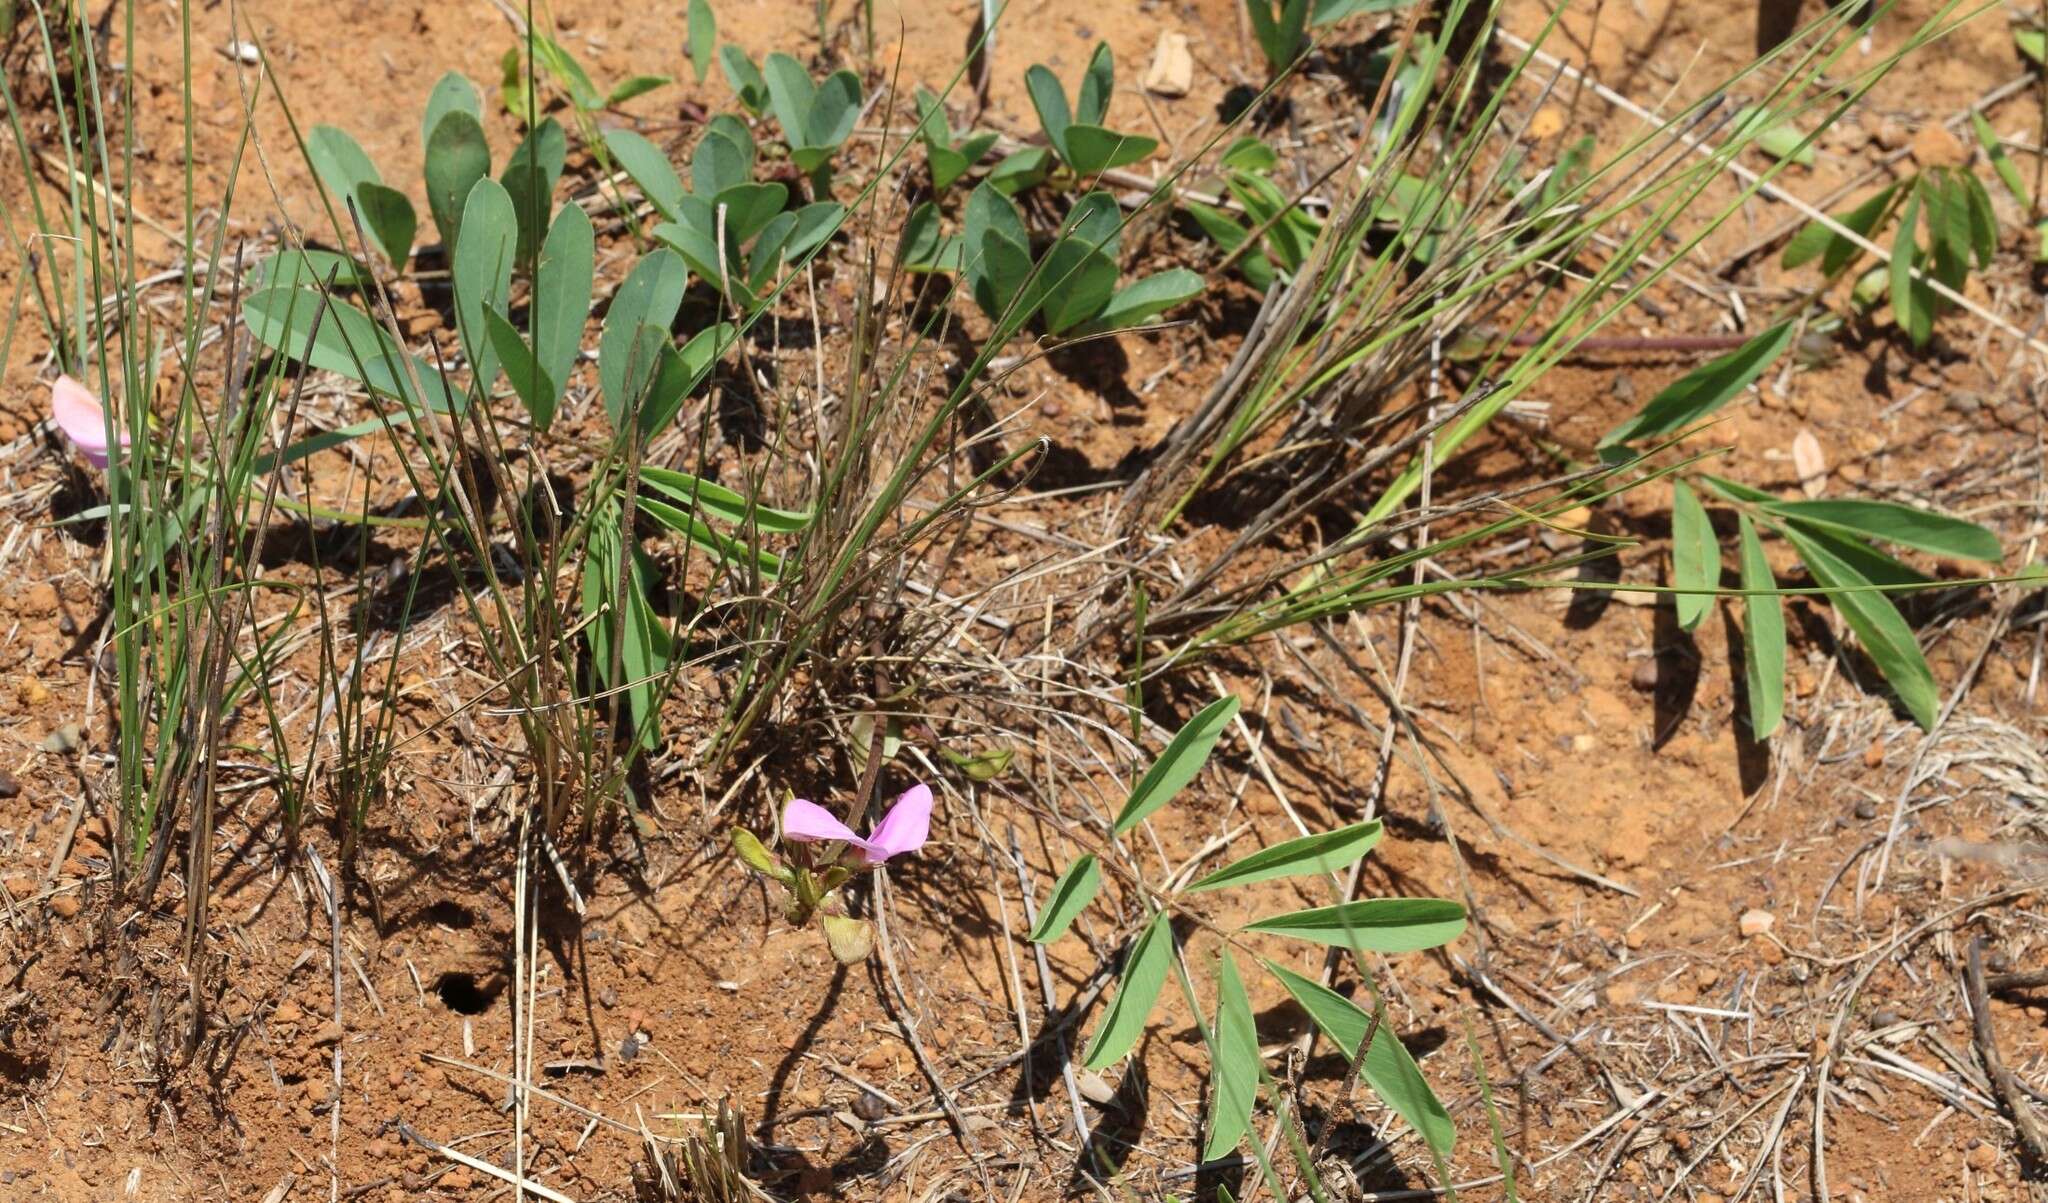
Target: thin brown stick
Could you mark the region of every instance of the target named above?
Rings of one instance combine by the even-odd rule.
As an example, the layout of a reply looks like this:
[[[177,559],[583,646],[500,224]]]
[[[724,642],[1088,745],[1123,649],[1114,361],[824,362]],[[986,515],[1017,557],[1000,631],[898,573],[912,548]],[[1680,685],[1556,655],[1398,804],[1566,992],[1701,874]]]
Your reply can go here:
[[[1974,1036],[1979,1055],[2029,1154],[2036,1163],[2048,1165],[2048,1140],[2035,1118],[2029,1100],[2019,1089],[2001,1054],[1992,1024],[1986,982],[1982,964],[1983,936],[1971,940],[1966,957],[1964,981],[1973,1016]]]

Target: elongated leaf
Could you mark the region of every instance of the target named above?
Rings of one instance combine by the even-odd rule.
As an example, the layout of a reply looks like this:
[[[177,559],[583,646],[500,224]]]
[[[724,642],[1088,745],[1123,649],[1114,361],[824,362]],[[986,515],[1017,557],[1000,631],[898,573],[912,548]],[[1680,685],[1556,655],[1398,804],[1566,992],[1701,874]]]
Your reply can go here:
[[[1667,435],[1701,420],[1741,393],[1778,359],[1793,339],[1793,325],[1788,322],[1771,327],[1735,351],[1701,366],[1659,392],[1639,413],[1608,432],[1598,443],[1601,448]]]
[[[1915,346],[1924,346],[1932,331],[1931,293],[1912,275],[1918,260],[1915,229],[1922,200],[1920,190],[1915,188],[1905,203],[1889,261],[1890,296],[1895,321],[1908,335]]]
[[[457,245],[453,266],[458,334],[474,369],[475,389],[487,395],[495,382],[497,360],[483,316],[486,309],[505,314],[516,251],[517,219],[509,195],[497,181],[486,178],[476,181],[464,209],[463,227],[471,235]]]
[[[1248,995],[1227,947],[1220,954],[1217,988],[1217,1011],[1211,1055],[1211,1112],[1202,1160],[1211,1162],[1233,1151],[1247,1129],[1258,1086],[1261,1062],[1257,1031]]]
[[[836,150],[851,135],[861,107],[861,90],[858,76],[849,70],[842,69],[828,76],[816,90],[807,119],[805,135],[807,147],[830,151]]]
[[[540,371],[553,388],[546,407],[531,414],[536,424],[544,429],[549,424],[578,359],[590,307],[594,276],[594,230],[588,217],[578,205],[567,204],[556,217],[541,248],[530,309],[535,358]]]
[[[1151,1010],[1166,979],[1174,954],[1174,939],[1168,914],[1161,912],[1155,915],[1133,946],[1120,976],[1117,992],[1095,1030],[1084,1055],[1084,1067],[1095,1071],[1104,1068],[1127,1056],[1143,1032]]]
[[[337,127],[321,125],[311,128],[306,137],[306,155],[319,181],[330,193],[339,207],[354,196],[358,184],[365,182],[381,183],[381,177],[374,165],[352,136]]]
[[[2002,140],[1981,113],[1973,109],[1971,115],[1973,130],[1999,178],[2021,208],[2032,211],[2031,195],[2017,167],[2006,150]]]
[[[807,528],[814,518],[811,513],[781,510],[755,504],[735,491],[683,472],[648,465],[641,468],[642,483],[687,506],[735,525],[755,525],[766,532],[795,533]],[[726,323],[725,328],[729,340],[732,327]]]
[[[1680,589],[1705,590],[1719,587],[1721,572],[1718,543],[1706,511],[1691,488],[1681,480],[1673,480],[1673,585]],[[1681,629],[1694,630],[1712,608],[1714,597],[1709,593],[1681,593],[1675,596],[1676,613]]]
[[[1822,258],[1822,270],[1830,275],[1842,270],[1863,253],[1859,244],[1816,221],[1808,224],[1789,242],[1781,258],[1781,265],[1789,269],[1800,266],[1816,258]],[[1880,190],[1848,212],[1835,217],[1838,224],[1867,238],[1894,199],[1898,187],[1895,183]]]
[[[537,428],[545,429],[551,420],[558,395],[557,386],[549,380],[515,327],[495,309],[485,309],[483,316],[492,348],[511,385]]]
[[[1425,1143],[1441,1157],[1448,1157],[1455,1144],[1455,1124],[1398,1038],[1383,1023],[1375,1032],[1362,1064],[1362,1075],[1374,1092],[1423,1137]],[[1321,1031],[1349,1057],[1356,1058],[1371,1024],[1371,1016],[1347,999],[1315,981],[1269,961],[1264,966],[1283,985]]]
[[[745,543],[718,533],[690,511],[669,504],[651,496],[641,496],[637,502],[648,516],[664,527],[682,535],[691,542],[713,553],[719,564],[752,565],[765,579],[774,580],[781,576],[782,562],[780,557],[766,550],[750,547]]]
[[[1098,893],[1101,881],[1099,864],[1094,854],[1084,854],[1069,865],[1056,880],[1040,910],[1038,920],[1028,937],[1033,943],[1046,944],[1055,941],[1065,934],[1073,922]]]
[[[1225,729],[1238,712],[1240,702],[1233,694],[1214,700],[1184,725],[1133,789],[1114,825],[1114,833],[1121,836],[1172,800],[1184,786],[1199,773]]]
[[[1362,952],[1400,953],[1437,947],[1459,937],[1467,924],[1462,906],[1449,900],[1422,898],[1367,899],[1295,912],[1256,921],[1246,926],[1244,931],[1269,933]]]
[[[643,326],[659,330],[665,340],[678,312],[688,279],[688,267],[672,250],[658,249],[643,257],[613,295],[599,340],[599,378],[604,401],[615,431],[621,430],[628,405],[637,404],[658,362],[636,354],[635,342]]]
[[[464,112],[480,122],[482,114],[480,97],[473,83],[459,72],[449,71],[438,80],[431,92],[425,109],[421,131],[421,144],[425,146],[431,142],[433,132],[443,116],[452,111]]]
[[[1992,562],[2002,559],[2002,549],[1996,535],[1984,527],[1962,520],[1896,503],[1863,499],[1817,499],[1771,503],[1764,507],[1771,512],[1807,524],[1953,558]]]
[[[426,143],[424,175],[429,207],[445,251],[451,259],[459,240],[460,223],[469,195],[477,181],[488,175],[490,164],[489,148],[479,121],[466,111],[454,110],[442,116]]]
[[[1335,872],[1353,863],[1371,851],[1381,838],[1383,824],[1376,820],[1350,825],[1333,831],[1300,837],[1253,853],[1204,877],[1188,887],[1185,892],[1193,893],[1285,877]]]
[[[1932,729],[1940,704],[1939,692],[1930,668],[1910,628],[1888,596],[1867,589],[1871,582],[1819,541],[1809,537],[1792,525],[1780,531],[1795,548],[1817,582],[1825,588],[1863,591],[1830,593],[1828,597],[1855,634],[1881,675],[1890,684],[1909,715],[1925,729]]]
[[[665,153],[644,137],[630,130],[615,127],[604,134],[605,148],[626,172],[647,199],[662,216],[672,221],[679,219],[685,188]]]
[[[671,83],[671,77],[664,75],[644,74],[631,76],[615,85],[604,97],[604,107],[614,107]]]
[[[252,293],[244,303],[243,320],[257,339],[272,349],[316,368],[344,375],[387,397],[405,399],[422,408],[441,413],[461,412],[461,401],[436,370],[405,351],[363,311],[336,299],[317,323],[317,337],[308,346],[323,299],[317,290],[274,286]],[[414,372],[422,386],[414,387]]]
[[[1781,598],[1758,592],[1775,589],[1777,584],[1749,515],[1740,515],[1739,554],[1742,587],[1745,591],[1744,670],[1752,737],[1760,741],[1774,734],[1782,721],[1786,659],[1786,631]]]
[[[1805,143],[1806,135],[1786,118],[1776,117],[1755,105],[1740,110],[1732,124],[1731,139],[1749,139],[1754,145],[1776,158],[1807,166],[1815,162],[1815,153],[1811,144]]]
[[[642,410],[643,431],[650,439],[672,420],[686,397],[695,391],[710,372],[717,361],[736,341],[736,329],[731,323],[720,323],[696,333],[678,352],[663,332],[664,352],[662,364]]]

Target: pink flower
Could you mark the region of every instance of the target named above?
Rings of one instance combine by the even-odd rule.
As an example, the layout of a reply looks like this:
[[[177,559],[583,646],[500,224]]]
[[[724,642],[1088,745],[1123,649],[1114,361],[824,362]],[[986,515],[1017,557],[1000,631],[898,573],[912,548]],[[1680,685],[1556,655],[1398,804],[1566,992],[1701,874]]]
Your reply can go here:
[[[104,469],[108,462],[108,444],[105,412],[100,403],[84,385],[68,375],[60,375],[53,385],[52,406],[53,417],[57,425],[80,452],[96,467]],[[120,442],[125,448],[130,442],[124,431]]]
[[[782,826],[784,837],[797,842],[841,841],[860,851],[863,866],[878,866],[892,857],[920,849],[928,839],[933,797],[929,787],[919,783],[901,795],[874,827],[869,837],[863,839],[818,804],[795,798],[786,806]]]

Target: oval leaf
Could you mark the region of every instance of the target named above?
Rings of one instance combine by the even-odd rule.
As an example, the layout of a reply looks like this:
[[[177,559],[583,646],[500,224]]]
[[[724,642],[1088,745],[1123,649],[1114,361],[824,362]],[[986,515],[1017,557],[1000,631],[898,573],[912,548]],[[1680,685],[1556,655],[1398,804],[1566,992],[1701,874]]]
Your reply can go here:
[[[457,244],[453,263],[454,305],[460,339],[474,370],[474,386],[479,394],[488,394],[495,382],[499,362],[483,316],[487,311],[505,315],[517,244],[517,216],[508,192],[498,182],[487,177],[476,180],[465,205],[461,226],[469,235]]]
[[[530,313],[535,359],[553,391],[544,411],[533,414],[535,422],[544,428],[551,420],[579,356],[590,305],[594,276],[594,230],[586,213],[576,204],[565,205],[550,226],[536,269]]]
[[[464,110],[453,110],[442,116],[426,142],[424,172],[429,208],[446,252],[451,256],[459,241],[459,231],[465,205],[477,181],[488,174],[491,155],[479,120]]]

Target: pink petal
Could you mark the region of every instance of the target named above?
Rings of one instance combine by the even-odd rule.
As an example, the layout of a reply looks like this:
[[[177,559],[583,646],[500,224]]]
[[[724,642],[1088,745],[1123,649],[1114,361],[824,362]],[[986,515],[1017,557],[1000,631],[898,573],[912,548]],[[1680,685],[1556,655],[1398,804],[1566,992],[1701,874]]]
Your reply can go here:
[[[100,403],[84,385],[68,375],[60,375],[53,385],[52,412],[57,425],[84,456],[98,467],[106,467],[108,447],[105,413]],[[127,445],[128,441],[124,433],[121,444]]]
[[[868,864],[877,864],[893,856],[916,851],[927,842],[934,799],[928,786],[919,783],[900,796],[872,831],[867,843],[870,849],[867,858]]]
[[[782,826],[784,838],[800,842],[843,841],[864,849],[869,846],[848,827],[823,808],[807,800],[793,799],[788,804],[784,813]]]

